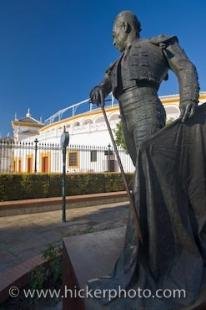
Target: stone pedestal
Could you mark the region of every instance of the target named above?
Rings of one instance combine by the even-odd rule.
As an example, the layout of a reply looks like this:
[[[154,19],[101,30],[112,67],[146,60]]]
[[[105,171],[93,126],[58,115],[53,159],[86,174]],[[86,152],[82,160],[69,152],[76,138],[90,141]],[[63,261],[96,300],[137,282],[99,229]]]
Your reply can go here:
[[[105,310],[107,307],[98,305],[94,300],[75,297],[75,293],[79,289],[85,289],[88,280],[101,277],[110,274],[119,255],[123,247],[125,232],[125,227],[115,229],[102,231],[64,238],[63,243],[64,268],[63,287],[63,294],[65,297],[64,288],[68,289],[67,298],[63,298],[63,310]],[[180,309],[181,310],[206,310],[206,304],[203,302],[200,306],[201,300],[205,300],[205,296],[206,292],[201,292],[202,298],[200,298],[199,302],[192,306]],[[73,297],[70,295],[72,290]]]
[[[96,278],[107,275],[112,271],[114,264],[120,253],[123,247],[125,231],[124,227],[120,228],[92,233],[64,238],[63,243],[64,267],[64,287],[73,290],[74,293],[79,288],[85,288],[86,284],[89,279]],[[63,310],[80,310],[91,309],[92,305],[88,306],[87,301],[81,298],[71,298],[70,291],[69,291],[66,298],[63,301]]]

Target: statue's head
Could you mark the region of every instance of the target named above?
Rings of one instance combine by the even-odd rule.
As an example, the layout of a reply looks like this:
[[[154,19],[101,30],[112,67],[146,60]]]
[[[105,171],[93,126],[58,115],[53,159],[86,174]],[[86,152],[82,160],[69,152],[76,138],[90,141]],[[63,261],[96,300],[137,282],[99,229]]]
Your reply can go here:
[[[113,42],[114,46],[122,52],[123,52],[130,42],[131,43],[135,38],[139,37],[139,34],[141,30],[141,25],[139,21],[135,15],[130,11],[123,11],[119,13],[115,19],[113,27]]]

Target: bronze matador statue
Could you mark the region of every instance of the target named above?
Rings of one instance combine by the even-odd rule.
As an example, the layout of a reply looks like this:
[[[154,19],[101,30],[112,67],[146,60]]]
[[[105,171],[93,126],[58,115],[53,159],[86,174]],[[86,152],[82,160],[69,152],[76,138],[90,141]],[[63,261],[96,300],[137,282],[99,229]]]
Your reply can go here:
[[[109,67],[101,84],[93,89],[90,94],[91,101],[98,104],[112,91],[119,102],[126,144],[130,155],[136,168],[133,190],[136,211],[138,212],[142,238],[142,243],[137,239],[134,218],[130,212],[126,231],[124,247],[116,263],[111,276],[88,281],[90,289],[113,290],[117,291],[124,289],[124,293],[109,300],[107,295],[92,301],[90,310],[110,309],[115,310],[194,310],[196,306],[206,302],[206,103],[198,106],[199,87],[196,69],[179,45],[177,37],[173,36],[159,36],[148,39],[140,39],[139,35],[141,28],[140,23],[132,12],[124,11],[117,16],[113,29],[113,36],[114,44],[122,53],[121,57]],[[166,113],[157,94],[161,81],[166,80],[169,68],[175,73],[178,79],[180,96],[180,118],[165,128]],[[139,289],[152,294],[145,296],[134,295]],[[129,298],[126,294],[133,289],[133,299]],[[174,292],[179,292],[181,296],[174,296]],[[197,309],[206,309],[205,305]]]
[[[179,45],[177,37],[161,35],[150,39],[140,39],[141,26],[136,16],[131,12],[127,11],[122,11],[116,18],[113,28],[113,43],[115,47],[119,49],[122,54],[120,58],[111,65],[107,70],[103,81],[91,91],[90,98],[93,103],[100,103],[100,91],[105,98],[112,90],[113,95],[118,99],[119,103],[122,120],[125,139],[128,150],[134,164],[136,163],[136,154],[140,143],[157,131],[165,126],[166,114],[163,106],[158,97],[158,90],[162,81],[168,79],[168,70],[170,69],[175,73],[178,78],[180,91],[180,106],[181,116],[183,120],[192,115],[198,102],[199,90],[197,74],[195,68]]]

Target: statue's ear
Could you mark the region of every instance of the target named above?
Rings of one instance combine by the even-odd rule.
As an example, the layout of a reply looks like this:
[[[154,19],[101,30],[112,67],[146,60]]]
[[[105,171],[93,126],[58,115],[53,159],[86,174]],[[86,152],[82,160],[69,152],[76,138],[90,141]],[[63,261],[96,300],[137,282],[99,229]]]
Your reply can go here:
[[[127,22],[123,22],[122,25],[123,30],[124,28],[125,33],[130,33],[131,29],[131,27],[129,23]]]

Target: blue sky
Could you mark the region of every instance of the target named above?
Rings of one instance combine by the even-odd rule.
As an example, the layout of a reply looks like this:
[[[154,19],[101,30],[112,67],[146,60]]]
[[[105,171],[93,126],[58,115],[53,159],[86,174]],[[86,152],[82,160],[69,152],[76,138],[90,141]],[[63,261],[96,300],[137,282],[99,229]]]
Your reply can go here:
[[[206,65],[205,15],[206,3],[202,0],[177,0],[169,1],[158,0],[154,1],[150,0],[106,0],[102,1],[64,0],[0,0],[0,107],[0,133],[3,137],[11,130],[10,123],[16,113],[19,119],[24,116],[29,107],[33,117],[45,119],[57,111],[72,104],[88,97],[90,89],[100,81],[107,66],[117,58],[119,54],[112,45],[111,31],[114,18],[121,10],[131,10],[136,13],[142,24],[142,37],[149,37],[161,34],[177,35],[181,45],[198,69],[201,90],[206,92],[206,81],[205,77]],[[174,76],[170,73],[170,78],[161,88],[158,94],[163,95],[178,93],[178,86]]]

